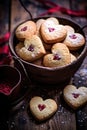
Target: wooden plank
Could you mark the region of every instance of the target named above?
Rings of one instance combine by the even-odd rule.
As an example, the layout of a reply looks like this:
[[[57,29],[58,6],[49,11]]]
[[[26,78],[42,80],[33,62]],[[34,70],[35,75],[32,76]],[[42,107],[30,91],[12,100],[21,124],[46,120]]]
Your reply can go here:
[[[0,37],[2,37],[5,33],[9,31],[9,23],[8,25],[9,21],[9,7],[10,1],[9,0],[4,2],[5,1],[1,0],[0,3]],[[4,11],[4,9],[5,9],[5,10]],[[6,14],[6,12],[7,12],[7,13]]]
[[[82,65],[78,71],[75,75],[74,80],[74,84],[78,87],[83,86],[87,87],[87,57],[86,57]],[[83,130],[81,129],[87,130],[87,104],[86,106],[79,109],[76,114],[77,126],[77,130]],[[81,10],[86,9],[87,3],[86,1],[79,1],[80,4],[78,4],[78,1],[71,1],[71,9],[74,10]],[[85,25],[87,25],[87,17],[73,17],[74,22],[75,21],[83,27]],[[87,27],[82,31],[84,31],[86,38],[87,41]]]
[[[30,129],[35,130],[46,130],[50,129],[55,130],[76,130],[76,122],[75,118],[74,111],[73,112],[70,108],[70,110],[68,110],[68,105],[67,107],[63,99],[61,89],[60,89],[56,86],[51,87],[47,86],[46,87],[37,85],[38,86],[33,86],[32,90],[27,95],[25,99],[25,100],[22,101],[18,104],[13,107],[12,108],[10,115],[9,124],[9,128],[13,127],[14,130],[32,130]],[[58,109],[56,113],[49,119],[43,122],[39,122],[35,120],[35,119],[32,115],[29,108],[29,102],[32,97],[37,96],[37,95],[43,97],[43,99],[51,98],[55,100],[56,101],[58,105]],[[72,122],[74,123],[71,123]]]

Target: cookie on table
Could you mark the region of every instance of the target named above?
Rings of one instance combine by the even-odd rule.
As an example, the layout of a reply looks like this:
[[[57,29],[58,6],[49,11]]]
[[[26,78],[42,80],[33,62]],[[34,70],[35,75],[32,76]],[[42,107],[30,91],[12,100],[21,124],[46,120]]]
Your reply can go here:
[[[42,26],[41,24],[41,35],[45,43],[46,42],[48,44],[54,44],[52,43],[60,42],[64,40],[67,34],[67,31],[64,26],[59,24],[55,24],[52,20],[45,20],[45,22],[43,22]]]
[[[87,103],[87,88],[83,86],[82,86],[78,88],[75,87],[77,86],[72,85],[68,85],[64,88],[63,93],[63,95],[64,99],[69,106],[74,109],[77,109],[82,106],[86,103]]]
[[[46,120],[47,119],[51,117],[57,110],[57,102],[56,104],[55,100],[51,99],[47,99],[43,100],[42,97],[36,96],[31,99],[29,104],[31,112],[36,119],[40,121]]]
[[[83,35],[79,33],[68,33],[66,38],[65,39],[63,43],[66,45],[67,45],[67,46],[69,49],[75,51],[73,50],[77,50],[82,47],[85,43],[85,39]]]
[[[23,41],[24,39],[29,38],[36,33],[36,23],[30,20],[31,21],[28,21],[18,26],[15,32],[16,36],[18,39]]]
[[[46,52],[41,40],[37,35],[33,35],[31,38],[27,39],[25,39],[23,46],[19,43],[20,44],[17,44],[16,48],[15,46],[16,52],[23,60],[25,60],[31,62],[40,58],[45,54],[46,54]]]
[[[65,44],[59,43],[57,43],[53,45],[51,51],[53,52],[49,54],[46,54],[43,58],[43,65],[47,67],[61,67],[69,64],[70,62],[71,64],[71,56],[68,48]]]

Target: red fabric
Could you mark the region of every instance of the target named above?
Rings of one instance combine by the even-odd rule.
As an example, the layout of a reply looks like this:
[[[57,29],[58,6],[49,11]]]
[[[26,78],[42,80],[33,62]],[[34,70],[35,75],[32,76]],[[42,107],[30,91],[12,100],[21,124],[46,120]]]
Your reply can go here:
[[[76,16],[87,16],[87,11],[85,10],[81,10],[77,11],[79,10],[75,11],[70,9],[68,9],[64,7],[60,6],[57,4],[49,0],[36,0],[42,3],[44,5],[49,7],[49,9],[45,12],[39,15],[41,16],[46,15],[50,13],[53,13],[59,11],[66,14]]]
[[[8,57],[10,53],[8,44],[5,43],[8,42],[10,35],[9,31],[8,33],[7,33],[1,38],[0,39],[0,65],[5,64],[10,64],[11,61],[11,57]]]
[[[56,11],[61,11],[63,13],[75,16],[87,16],[87,11],[83,10],[79,11],[73,11],[69,9],[63,8],[65,7],[57,6],[49,9],[45,12],[39,15],[41,16],[51,13],[58,12]]]
[[[8,41],[10,36],[10,33],[8,31],[4,36],[0,38],[0,44],[1,44]]]

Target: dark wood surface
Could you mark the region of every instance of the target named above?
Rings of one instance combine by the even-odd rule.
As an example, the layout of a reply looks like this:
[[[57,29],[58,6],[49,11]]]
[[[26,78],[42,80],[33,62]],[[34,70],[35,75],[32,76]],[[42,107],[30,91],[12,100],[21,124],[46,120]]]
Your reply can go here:
[[[6,103],[3,110],[3,108],[2,108],[0,120],[0,130],[87,130],[87,105],[86,105],[79,109],[75,111],[73,110],[64,102],[62,94],[62,91],[65,84],[61,85],[60,84],[60,88],[58,87],[59,85],[45,86],[41,84],[34,85],[32,84],[30,88],[25,94],[23,92],[23,95],[21,94],[22,97],[24,94],[24,97],[22,99],[17,102],[15,102],[9,106]],[[1,5],[0,11],[1,9],[0,25],[1,27],[0,32],[0,36],[1,36],[5,33],[10,30],[12,32],[13,29],[21,22],[25,21],[25,20],[30,18],[29,14],[25,11],[18,0],[12,0],[10,3],[10,0],[3,2],[1,2],[0,7]],[[53,116],[49,119],[45,121],[40,123],[35,120],[31,113],[29,109],[29,102],[32,97],[38,95],[44,98],[44,99],[49,98],[49,97],[54,99],[58,104],[58,109],[54,116]],[[76,86],[80,86],[83,85],[87,87],[87,56],[80,68],[72,78],[72,83],[76,85]],[[32,14],[33,18],[37,18],[40,14],[47,10],[47,7],[46,7],[40,3],[37,2],[33,0],[25,0],[25,2],[24,2],[27,8]],[[53,1],[55,2],[61,6],[63,6],[69,9],[74,9],[74,10],[78,9],[83,9],[87,8],[87,3],[86,1],[76,0],[78,1],[70,0],[64,0],[62,1],[56,0]],[[87,24],[87,17],[80,17],[70,16],[66,14],[64,14],[60,12],[55,12],[55,13],[51,15],[58,16],[68,17],[72,19],[78,23],[82,26],[86,24]],[[87,28],[84,29],[86,36],[87,36]],[[4,10],[4,6],[5,8],[7,10]],[[87,37],[86,38],[87,41]],[[8,110],[9,108],[9,112]]]

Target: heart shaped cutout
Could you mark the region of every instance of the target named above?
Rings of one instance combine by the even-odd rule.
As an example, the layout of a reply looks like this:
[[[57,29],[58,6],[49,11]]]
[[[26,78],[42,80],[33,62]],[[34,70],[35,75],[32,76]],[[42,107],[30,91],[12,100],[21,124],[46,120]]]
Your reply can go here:
[[[35,118],[40,121],[50,118],[57,110],[57,106],[56,102],[52,99],[48,99],[44,100],[40,97],[38,96],[33,97],[30,101],[30,105],[29,103],[30,106],[30,109]]]
[[[72,85],[68,85],[64,88],[63,95],[65,100],[68,105],[74,109],[76,109],[80,107],[86,103],[87,101],[87,88],[83,86],[78,88],[75,87],[77,86]]]

